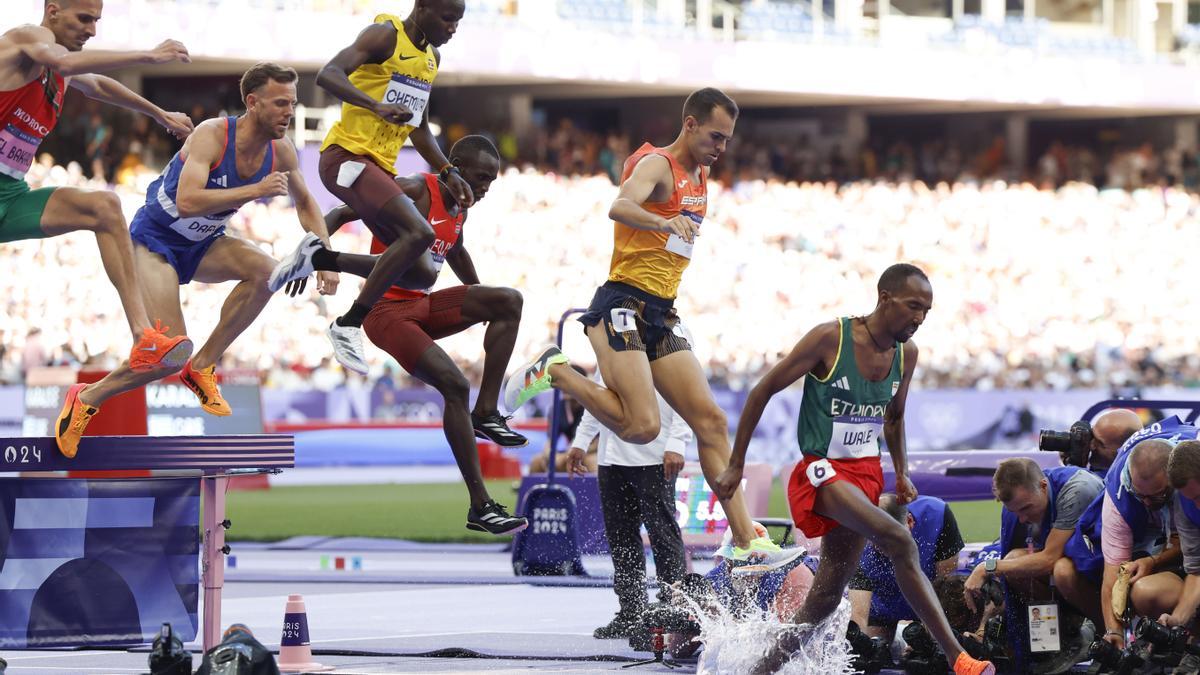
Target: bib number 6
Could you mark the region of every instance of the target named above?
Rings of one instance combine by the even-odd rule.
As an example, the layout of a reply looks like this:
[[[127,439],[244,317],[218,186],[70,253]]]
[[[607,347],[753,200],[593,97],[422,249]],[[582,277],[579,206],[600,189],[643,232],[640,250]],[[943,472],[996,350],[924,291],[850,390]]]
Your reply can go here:
[[[808,465],[805,472],[810,484],[814,487],[818,487],[832,479],[837,474],[834,468],[828,459],[822,459]]]

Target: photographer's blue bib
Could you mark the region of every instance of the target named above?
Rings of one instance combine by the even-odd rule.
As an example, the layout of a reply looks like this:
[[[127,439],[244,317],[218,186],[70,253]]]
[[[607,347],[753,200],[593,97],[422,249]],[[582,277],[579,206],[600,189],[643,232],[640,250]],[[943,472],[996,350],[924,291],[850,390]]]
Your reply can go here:
[[[1160,422],[1153,423],[1130,437],[1120,449],[1116,459],[1105,477],[1105,490],[1089,506],[1081,518],[1065,549],[1065,554],[1072,559],[1078,572],[1095,582],[1100,581],[1104,564],[1102,549],[1102,516],[1106,494],[1133,532],[1145,532],[1150,523],[1151,513],[1129,488],[1128,459],[1132,448],[1144,440],[1159,439],[1175,444],[1187,440],[1194,440],[1200,432],[1195,426],[1185,423],[1175,415]],[[1159,513],[1160,522],[1169,524],[1169,501]],[[1135,554],[1153,552],[1135,542]],[[1161,539],[1165,540],[1167,532],[1163,531]]]
[[[1057,497],[1065,485],[1079,472],[1086,470],[1075,466],[1063,466],[1042,471],[1048,482],[1048,506],[1041,522],[1033,532],[1029,527],[1021,523],[1015,513],[1007,509],[1001,509],[1001,532],[1000,545],[1001,559],[1016,548],[1026,547],[1031,544],[1036,551],[1044,548],[1046,539],[1053,523],[1057,518]],[[1020,534],[1026,535],[1023,539]]]
[[[890,621],[916,620],[917,616],[904,598],[896,579],[894,564],[873,544],[868,544],[860,559],[860,569],[871,582],[872,592],[870,615]],[[937,571],[936,544],[944,524],[946,503],[934,497],[922,496],[908,504],[908,511],[914,518],[912,534],[918,548],[920,568],[923,574],[932,581]]]
[[[147,189],[146,203],[136,213],[129,229],[132,239],[165,258],[177,272],[180,284],[186,284],[193,278],[202,258],[215,240],[224,235],[227,224],[236,212],[237,208],[206,215],[180,217],[177,204],[178,183],[187,157],[180,151],[171,160],[161,174]],[[210,190],[232,189],[259,183],[273,171],[275,162],[274,141],[268,143],[262,164],[254,174],[244,180],[238,175],[236,151],[236,132],[238,117],[227,117],[225,146],[219,162],[210,168],[205,189]]]
[[[798,557],[781,567],[766,573],[758,577],[758,585],[753,600],[757,607],[764,612],[769,611],[771,605],[781,589],[789,573],[801,564],[807,566],[815,575],[818,562],[816,558],[806,555]],[[725,564],[718,564],[704,576],[709,579],[718,598],[722,605],[736,612],[744,608],[738,606],[745,600],[735,591],[729,565]]]

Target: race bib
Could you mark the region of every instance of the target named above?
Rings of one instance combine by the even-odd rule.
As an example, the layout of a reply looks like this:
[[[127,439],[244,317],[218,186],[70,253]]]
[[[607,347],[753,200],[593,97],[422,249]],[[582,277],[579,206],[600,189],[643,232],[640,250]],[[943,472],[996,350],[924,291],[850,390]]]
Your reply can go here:
[[[854,459],[879,456],[880,451],[879,442],[883,428],[883,421],[881,417],[850,416],[841,416],[833,419],[831,437],[827,457],[834,459]]]
[[[393,74],[383,99],[383,103],[404,105],[412,111],[413,116],[407,125],[417,127],[423,118],[429,100],[432,87],[431,83],[405,75]]]
[[[818,487],[838,474],[828,459],[821,459],[808,465],[805,472],[810,484],[814,487]]]
[[[688,243],[681,237],[675,234],[671,234],[666,242],[665,249],[670,252],[674,253],[690,260],[693,252],[694,243]],[[699,226],[702,222],[703,218],[699,215],[693,212],[685,210],[681,210],[680,214],[689,218]]]
[[[212,218],[205,216],[196,217],[177,220],[171,224],[171,229],[188,239],[197,242],[202,241],[214,235],[226,225],[231,216],[224,218]]]
[[[0,173],[21,181],[32,165],[40,140],[18,129],[14,125],[10,125],[0,131]]]

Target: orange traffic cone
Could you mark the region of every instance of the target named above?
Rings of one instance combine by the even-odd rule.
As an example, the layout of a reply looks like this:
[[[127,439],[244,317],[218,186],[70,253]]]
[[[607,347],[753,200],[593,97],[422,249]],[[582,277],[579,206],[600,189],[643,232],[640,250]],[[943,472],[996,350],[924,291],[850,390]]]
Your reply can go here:
[[[302,596],[296,593],[288,596],[285,612],[279,657],[277,663],[281,672],[317,672],[333,670],[333,667],[313,662],[310,644],[305,605]]]

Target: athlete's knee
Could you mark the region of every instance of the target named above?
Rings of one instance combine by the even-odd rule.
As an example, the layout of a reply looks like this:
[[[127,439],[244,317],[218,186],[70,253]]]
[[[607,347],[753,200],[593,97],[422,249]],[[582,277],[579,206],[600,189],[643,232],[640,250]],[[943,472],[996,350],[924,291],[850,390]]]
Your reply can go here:
[[[119,197],[114,192],[98,191],[89,194],[87,200],[87,213],[91,216],[90,229],[99,232],[122,234],[127,234],[128,230]]]
[[[728,420],[724,411],[714,404],[704,410],[692,420],[691,426],[699,444],[704,446],[717,445],[721,440],[728,438]]]
[[[410,212],[393,203],[389,203],[379,214],[377,225],[390,232],[393,237],[389,247],[399,243],[406,245],[420,245],[426,248],[434,243],[436,236],[433,228],[414,211]]]
[[[274,260],[266,256],[258,256],[259,259],[252,264],[247,266],[244,281],[251,282],[256,290],[269,292],[267,284],[274,269]]]
[[[521,293],[515,289],[509,288],[495,288],[496,295],[494,307],[497,313],[497,319],[515,321],[521,319],[523,308],[523,297]]]
[[[641,411],[629,415],[618,436],[625,442],[637,445],[644,445],[652,442],[659,436],[661,423],[659,419],[657,408],[651,415]]]
[[[469,402],[470,390],[469,382],[464,375],[456,370],[447,369],[437,375],[436,388],[442,395],[446,405],[456,405],[467,406]]]
[[[914,540],[908,529],[889,518],[882,531],[876,533],[874,543],[897,566],[917,563],[917,548]]]

